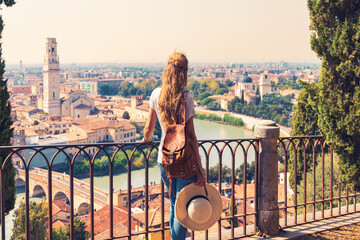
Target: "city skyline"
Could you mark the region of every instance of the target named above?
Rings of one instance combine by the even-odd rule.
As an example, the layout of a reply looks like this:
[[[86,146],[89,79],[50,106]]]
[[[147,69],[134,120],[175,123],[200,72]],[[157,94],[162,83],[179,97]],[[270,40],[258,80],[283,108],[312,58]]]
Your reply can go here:
[[[6,25],[3,32],[3,49],[5,61],[10,64],[17,64],[22,60],[23,64],[42,64],[44,57],[44,42],[47,37],[57,37],[60,60],[63,64],[72,63],[92,63],[99,62],[108,63],[112,62],[121,63],[159,63],[164,62],[174,49],[182,50],[188,55],[190,63],[205,62],[212,63],[219,62],[274,62],[278,61],[319,63],[320,61],[311,50],[309,41],[310,35],[308,10],[305,2],[295,2],[283,0],[269,1],[262,0],[250,1],[239,1],[231,0],[220,3],[216,1],[184,1],[176,3],[161,0],[147,1],[143,0],[133,1],[117,1],[109,0],[100,5],[92,0],[80,0],[75,2],[65,1],[59,2],[53,1],[36,0],[29,2],[19,0],[15,6],[2,10],[3,20]]]

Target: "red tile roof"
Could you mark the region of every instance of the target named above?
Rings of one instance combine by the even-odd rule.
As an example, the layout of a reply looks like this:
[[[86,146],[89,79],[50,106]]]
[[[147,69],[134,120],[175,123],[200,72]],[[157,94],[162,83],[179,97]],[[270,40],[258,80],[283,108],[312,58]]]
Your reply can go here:
[[[102,239],[110,236],[109,232],[110,224],[110,207],[111,206],[107,205],[94,213],[94,234],[96,235],[96,239]],[[116,236],[126,234],[128,233],[128,213],[126,208],[124,208],[113,206],[113,215],[114,235]],[[84,220],[87,226],[86,230],[90,232],[91,230],[90,224],[91,218],[90,216]],[[131,230],[135,230],[135,221],[131,221]]]

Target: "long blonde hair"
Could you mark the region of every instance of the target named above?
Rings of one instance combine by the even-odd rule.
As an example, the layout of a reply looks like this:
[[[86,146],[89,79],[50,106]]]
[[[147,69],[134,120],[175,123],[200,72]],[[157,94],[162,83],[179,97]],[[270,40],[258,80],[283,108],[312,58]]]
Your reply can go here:
[[[162,82],[162,87],[159,99],[159,109],[162,123],[166,130],[168,125],[176,123],[177,115],[175,117],[176,105],[182,93],[185,89],[187,85],[187,81],[188,61],[184,53],[179,52],[175,52],[169,57],[167,65],[163,73]]]

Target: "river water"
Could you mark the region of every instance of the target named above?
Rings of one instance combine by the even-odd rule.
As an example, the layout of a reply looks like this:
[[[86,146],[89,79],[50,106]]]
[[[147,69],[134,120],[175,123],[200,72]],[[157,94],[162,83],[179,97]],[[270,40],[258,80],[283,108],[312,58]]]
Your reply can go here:
[[[233,139],[254,138],[254,133],[243,128],[235,127],[202,120],[194,119],[194,124],[196,133],[198,140]],[[131,171],[131,184],[133,188],[145,185],[145,169]],[[119,189],[127,189],[128,185],[127,180],[127,173],[122,173],[113,176],[113,185],[116,192]],[[109,176],[101,176],[99,177],[94,177],[94,186],[103,190],[109,193]],[[149,182],[160,183],[160,176],[158,167],[151,167],[149,170]],[[222,160],[224,165],[231,167],[232,157],[231,153],[228,147],[224,149]],[[215,148],[213,148],[209,157],[209,166],[215,166],[219,160],[218,154]],[[243,156],[242,151],[239,147],[235,154],[236,164],[235,168],[239,167],[242,162],[243,164]],[[250,148],[247,160],[249,162],[253,161],[254,157],[254,149]],[[200,152],[203,166],[205,166],[205,155],[201,150]],[[89,184],[90,182],[89,177],[81,180]],[[221,148],[225,144],[219,143],[216,145]],[[211,145],[205,144],[206,150]],[[248,144],[247,142],[244,144],[245,148]],[[229,145],[234,147],[235,143]]]
[[[195,130],[198,140],[233,139],[254,138],[253,132],[252,132],[245,129],[216,123],[203,120],[194,119]],[[131,184],[133,188],[145,185],[145,169],[140,170],[131,171]],[[113,175],[113,180],[114,190],[123,189],[127,189],[127,173]],[[109,176],[100,176],[98,177],[94,177],[94,183],[96,187],[109,193]],[[5,221],[6,223],[6,239],[10,239],[13,224],[13,220],[14,209],[6,217]],[[149,182],[160,183],[161,179],[160,178],[158,167],[151,167],[149,170]],[[223,165],[231,167],[232,157],[229,148],[225,148],[222,154]],[[209,156],[209,166],[215,166],[219,161],[218,153],[217,153],[214,147]],[[25,195],[24,188],[17,188],[17,197],[15,206],[15,210],[19,206],[20,202],[24,200]],[[243,161],[243,154],[240,147],[235,153],[236,169]],[[250,148],[247,158],[250,163],[254,158],[254,150]],[[205,155],[200,150],[203,166],[205,163]],[[41,201],[41,198],[31,198],[31,201]],[[91,179],[86,178],[82,181],[89,183]],[[220,143],[216,145],[220,148],[225,144]],[[205,143],[206,151],[210,145]],[[232,142],[231,146],[234,147],[236,144]],[[246,148],[247,144],[245,142],[244,147]]]

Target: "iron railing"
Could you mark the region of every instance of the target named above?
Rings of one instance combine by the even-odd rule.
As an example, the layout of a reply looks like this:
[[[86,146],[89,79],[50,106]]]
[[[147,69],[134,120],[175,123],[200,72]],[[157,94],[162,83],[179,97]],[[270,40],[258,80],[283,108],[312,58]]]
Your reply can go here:
[[[126,238],[130,240],[134,235],[148,239],[150,234],[160,233],[164,240],[166,232],[169,228],[165,218],[165,199],[164,186],[161,182],[161,225],[153,227],[150,226],[149,211],[150,186],[149,181],[149,169],[152,165],[158,146],[158,141],[150,144],[136,143],[113,143],[64,145],[0,147],[0,153],[6,152],[6,157],[0,170],[1,206],[1,239],[4,240],[11,236],[6,236],[4,192],[8,189],[4,182],[4,166],[13,159],[17,160],[20,167],[17,172],[17,177],[23,176],[25,187],[25,233],[26,239],[30,239],[30,220],[29,216],[30,192],[30,181],[37,180],[41,184],[47,183],[47,191],[48,211],[47,229],[53,229],[53,214],[52,210],[53,198],[53,189],[59,186],[69,186],[62,190],[67,193],[70,206],[70,239],[74,239],[75,197],[88,198],[89,210],[89,226],[90,238],[94,240],[96,227],[94,221],[95,205],[109,205],[109,211],[108,236],[103,239],[117,239]],[[205,235],[205,239],[213,238],[213,234],[217,235],[218,239],[227,238],[233,239],[254,234],[256,230],[258,165],[259,147],[259,139],[223,139],[221,140],[205,140],[199,141],[199,149],[205,173],[209,180],[215,174],[215,183],[220,193],[225,194],[224,198],[229,204],[224,206],[225,213],[220,218],[214,232],[210,230],[200,233],[191,232],[191,238],[194,239],[197,234]],[[127,177],[127,196],[128,202],[126,206],[127,216],[127,232],[117,235],[115,230],[118,226],[114,219],[114,205],[119,204],[114,202],[114,195],[118,193],[114,189],[114,175],[119,170],[117,165],[113,165],[118,154],[125,156],[125,166]],[[144,210],[145,219],[143,225],[136,232],[132,224],[138,220],[133,218],[132,209],[133,192],[132,172],[136,156],[143,160],[144,168],[143,186]],[[108,163],[107,167],[109,182],[109,187],[107,193],[96,188],[94,180],[97,162],[100,157],[107,159]],[[76,164],[82,160],[88,162],[89,170],[89,184],[83,183],[76,178]],[[68,174],[60,174],[54,170],[58,165],[59,160],[66,163]],[[34,162],[43,162],[44,168],[34,170]],[[48,238],[52,239],[53,231],[47,230]],[[249,169],[248,167],[252,161],[254,168]],[[107,200],[105,204],[102,195],[106,195]]]
[[[336,155],[333,147],[329,145],[324,137],[320,136],[304,136],[300,137],[289,137],[279,138],[278,143],[278,149],[280,165],[284,169],[283,174],[283,189],[279,189],[280,193],[283,192],[284,202],[279,206],[281,220],[280,221],[281,228],[286,228],[292,226],[316,221],[357,212],[360,193],[354,192],[350,194],[348,187],[340,182],[339,175],[339,167],[334,159]]]

